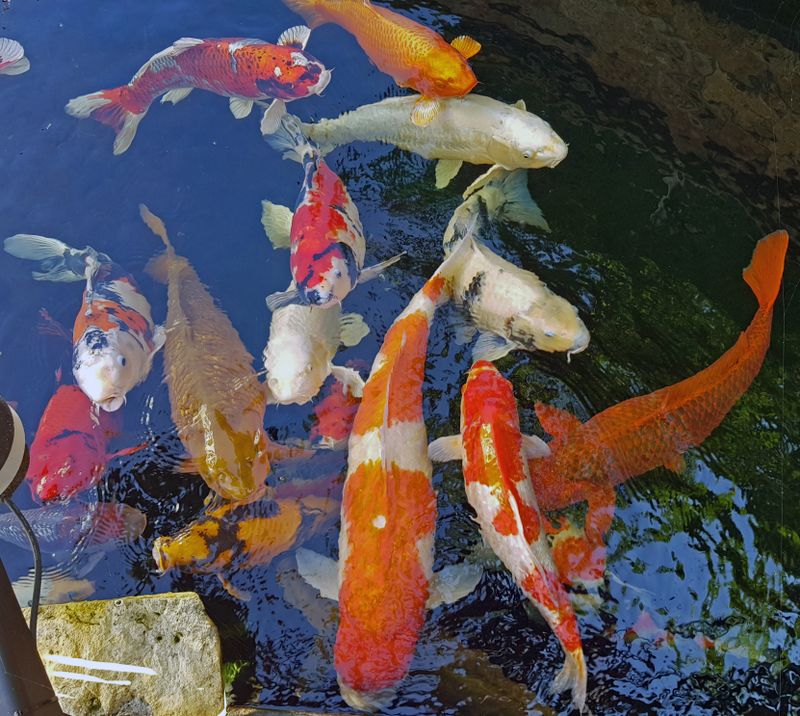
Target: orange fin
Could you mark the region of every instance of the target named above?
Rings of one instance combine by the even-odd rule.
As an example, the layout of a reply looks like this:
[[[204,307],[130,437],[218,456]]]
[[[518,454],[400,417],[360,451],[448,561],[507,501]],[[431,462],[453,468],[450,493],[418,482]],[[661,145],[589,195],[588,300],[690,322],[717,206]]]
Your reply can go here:
[[[168,282],[168,276],[169,258],[166,253],[163,253],[149,260],[145,267],[145,272],[153,278],[157,282],[165,284]]]
[[[220,574],[217,574],[218,579],[223,587],[228,593],[231,596],[235,599],[242,601],[250,601],[252,595],[248,592],[237,588],[226,578]]]
[[[755,294],[761,308],[768,308],[773,305],[777,297],[783,275],[785,256],[788,246],[788,234],[784,229],[772,233],[759,241],[754,251],[750,265],[743,270],[743,277]]]
[[[559,437],[566,436],[570,432],[578,427],[582,424],[580,420],[569,412],[556,407],[537,402],[534,407],[537,416],[542,426],[548,433],[554,437]]]
[[[71,344],[72,342],[72,337],[61,324],[53,318],[45,308],[40,308],[39,313],[41,320],[37,326],[38,332],[44,335],[49,335],[61,338]]]
[[[664,462],[664,467],[675,473],[680,474],[684,473],[686,469],[686,462],[684,456],[676,453],[676,454],[668,458]]]
[[[424,127],[430,124],[439,114],[442,108],[442,105],[439,99],[429,97],[421,96],[414,105],[411,115],[411,120],[413,124],[420,127]]]
[[[481,49],[481,44],[469,36],[463,35],[455,38],[450,44],[455,49],[467,60],[477,54]]]
[[[185,457],[174,467],[175,471],[181,474],[185,474],[200,475],[199,462],[196,458],[190,457]]]
[[[119,450],[107,456],[109,460],[133,454],[143,449],[147,448],[148,444],[149,443],[145,442],[140,444]]]

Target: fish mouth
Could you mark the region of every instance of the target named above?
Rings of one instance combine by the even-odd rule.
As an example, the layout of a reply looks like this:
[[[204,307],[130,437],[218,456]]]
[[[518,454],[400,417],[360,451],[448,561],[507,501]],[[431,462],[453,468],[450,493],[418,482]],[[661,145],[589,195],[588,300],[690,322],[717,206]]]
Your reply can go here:
[[[571,360],[572,355],[578,354],[586,350],[590,342],[590,336],[588,329],[584,329],[579,338],[573,343],[573,347],[565,353],[568,364]]]
[[[355,709],[371,713],[375,713],[385,711],[392,703],[395,699],[396,694],[395,690],[391,688],[387,688],[374,692],[369,692],[359,691],[347,685],[340,678],[338,679],[341,695],[346,703]]]
[[[126,396],[122,396],[113,396],[97,402],[100,408],[107,412],[115,412],[126,404]]]
[[[565,159],[568,153],[568,148],[566,144],[561,142],[551,145],[548,149],[548,151],[542,153],[541,158],[550,160],[544,165],[549,168],[554,168],[562,161]]]
[[[332,70],[325,69],[321,72],[320,77],[316,84],[310,88],[310,94],[320,94],[325,90],[329,83],[331,79]]]

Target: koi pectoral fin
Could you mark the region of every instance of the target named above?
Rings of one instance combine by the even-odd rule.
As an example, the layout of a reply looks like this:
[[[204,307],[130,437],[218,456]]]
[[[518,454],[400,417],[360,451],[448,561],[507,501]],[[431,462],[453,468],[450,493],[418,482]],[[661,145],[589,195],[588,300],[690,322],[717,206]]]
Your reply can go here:
[[[298,304],[302,303],[301,294],[299,290],[295,287],[286,291],[273,293],[266,298],[266,304],[269,310],[273,312],[283,307],[293,304]]]
[[[375,278],[381,274],[385,269],[397,262],[406,255],[406,252],[402,252],[390,258],[367,268],[362,269],[359,275],[358,283],[362,284]]]
[[[345,393],[353,396],[359,399],[363,394],[363,390],[365,383],[357,371],[346,367],[333,365],[331,368],[331,375],[342,384]]]
[[[522,434],[522,446],[523,454],[526,460],[538,458],[548,457],[551,453],[550,449],[547,444],[537,436]]]
[[[462,460],[462,440],[460,434],[440,437],[431,442],[428,448],[428,453],[429,459],[433,462],[443,462],[455,460]]]
[[[443,105],[438,99],[422,96],[415,104],[411,114],[411,121],[417,126],[424,127],[430,124],[439,114]]]
[[[248,592],[237,588],[226,578],[220,574],[216,575],[224,589],[235,599],[242,601],[250,601],[252,595]]]
[[[433,575],[430,585],[430,592],[426,607],[432,609],[444,604],[451,604],[472,593],[477,586],[483,574],[483,569],[479,565],[467,562],[463,562],[456,565],[448,565]]]
[[[295,554],[298,572],[304,580],[318,591],[323,598],[338,601],[339,585],[338,562],[305,548],[299,548]]]
[[[435,169],[435,176],[436,178],[435,185],[437,189],[441,189],[447,187],[453,178],[457,175],[463,164],[463,160],[453,159],[442,159],[437,162]]]
[[[483,331],[480,335],[473,348],[472,355],[473,361],[481,360],[494,361],[498,360],[504,357],[512,350],[516,348],[515,344],[508,340],[495,334]]]
[[[291,245],[291,226],[293,218],[293,213],[288,207],[275,204],[266,200],[262,200],[262,224],[266,234],[274,248],[289,248]]]

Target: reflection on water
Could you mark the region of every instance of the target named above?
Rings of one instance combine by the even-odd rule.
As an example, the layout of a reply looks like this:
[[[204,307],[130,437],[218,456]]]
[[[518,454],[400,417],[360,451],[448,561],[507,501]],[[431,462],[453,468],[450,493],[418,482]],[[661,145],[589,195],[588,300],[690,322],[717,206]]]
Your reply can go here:
[[[754,300],[740,278],[756,240],[783,223],[796,235],[798,47],[790,19],[777,14],[759,23],[775,40],[684,2],[582,4],[553,0],[538,3],[398,2],[392,5],[452,36],[470,33],[484,45],[472,63],[481,82],[478,92],[511,102],[521,98],[569,143],[569,156],[556,168],[531,171],[528,183],[552,230],[550,234],[514,225],[494,226],[486,241],[495,252],[536,274],[577,308],[592,334],[591,345],[568,364],[560,354],[512,352],[497,365],[515,385],[523,430],[546,437],[532,409],[536,400],[568,409],[584,420],[621,401],[682,380],[713,362],[734,343],[753,315]],[[800,315],[793,301],[799,278],[796,243],[790,246],[783,293],[776,305],[772,345],[757,380],[702,447],[688,452],[686,472],[654,471],[617,488],[617,511],[608,538],[608,571],[599,606],[586,605],[579,619],[589,671],[589,706],[595,714],[642,712],[740,713],[755,710],[787,713],[800,707],[798,487]],[[159,322],[165,320],[166,292],[143,274],[155,244],[139,221],[136,205],[167,206],[175,240],[224,308],[251,355],[262,351],[269,320],[263,296],[287,288],[286,257],[269,247],[260,225],[261,199],[294,207],[299,172],[259,141],[255,121],[233,122],[224,99],[195,95],[173,108],[155,106],[124,157],[111,157],[105,129],[64,115],[64,102],[97,86],[116,87],[141,58],[179,37],[274,35],[298,21],[281,3],[245,0],[225,13],[197,13],[195,2],[170,0],[154,15],[143,5],[103,6],[77,0],[67,5],[14,3],[3,15],[3,34],[20,39],[33,63],[27,75],[2,79],[0,97],[9,111],[0,138],[0,160],[10,180],[0,197],[3,237],[26,230],[107,251],[138,278]],[[118,460],[97,490],[100,500],[125,503],[142,511],[149,522],[143,534],[72,578],[92,580],[98,597],[196,588],[221,631],[225,660],[240,665],[233,692],[240,701],[344,710],[331,662],[337,609],[297,579],[291,554],[226,575],[251,601],[237,602],[213,575],[158,571],[150,553],[156,536],[176,534],[204,513],[203,481],[172,469],[180,451],[157,356],[154,374],[129,395],[119,449],[148,440],[149,449]],[[393,713],[567,713],[568,697],[553,698],[547,690],[562,659],[558,644],[503,570],[490,564],[477,590],[466,599],[431,612]],[[371,362],[390,323],[441,260],[441,236],[477,168],[467,167],[443,190],[435,190],[433,164],[403,151],[373,144],[353,144],[328,156],[360,210],[369,260],[409,252],[384,278],[354,289],[347,310],[362,313],[371,334],[337,359]],[[73,287],[33,284],[17,262],[3,254],[0,260],[0,393],[16,402],[30,435],[54,387],[53,370],[70,366],[58,340],[35,332],[40,306],[69,326],[79,307]],[[335,70],[327,91],[295,108],[305,122],[399,93],[389,79],[368,66],[353,38],[333,26],[314,31],[309,48]],[[461,378],[470,364],[469,350],[455,342],[448,308],[433,325],[424,398],[431,438],[457,431]],[[435,468],[439,512],[435,570],[475,553],[479,542],[457,464]],[[268,435],[273,442],[307,437],[314,422],[310,406],[268,408]],[[284,480],[339,473],[342,455],[289,463],[273,474]],[[11,547],[2,554],[13,577],[28,573],[28,554]],[[309,547],[333,554],[339,534],[330,528],[310,537]],[[566,515],[581,520],[580,506]]]

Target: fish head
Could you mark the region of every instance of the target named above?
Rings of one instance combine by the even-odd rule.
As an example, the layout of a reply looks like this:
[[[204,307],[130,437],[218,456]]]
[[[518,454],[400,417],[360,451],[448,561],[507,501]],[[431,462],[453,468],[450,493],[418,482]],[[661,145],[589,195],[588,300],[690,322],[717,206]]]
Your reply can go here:
[[[331,70],[326,69],[325,65],[307,52],[295,47],[286,47],[284,52],[276,61],[270,52],[261,56],[256,83],[257,87],[265,96],[285,100],[289,100],[321,94],[328,85],[331,78]]]
[[[509,107],[508,112],[497,126],[495,133],[489,144],[489,152],[494,162],[508,169],[523,168],[554,168],[567,156],[568,148],[566,144],[547,122],[536,115],[515,107]]]
[[[278,404],[304,404],[316,396],[330,372],[329,360],[321,358],[313,352],[292,352],[280,349],[281,343],[275,344],[269,343],[265,352],[265,366],[268,375],[267,382],[273,401]],[[305,355],[305,359],[298,358]]]
[[[464,58],[458,54],[448,50],[429,54],[424,68],[414,82],[413,86],[424,95],[435,97],[463,97],[473,90],[477,83],[477,77]]]
[[[216,556],[216,546],[220,540],[220,526],[219,521],[208,516],[203,515],[173,536],[161,536],[155,539],[152,550],[152,554],[158,570],[162,573],[174,568],[192,571],[202,571],[203,567],[211,564]]]
[[[369,713],[381,713],[386,711],[391,705],[395,699],[396,695],[396,690],[392,688],[385,688],[378,691],[366,692],[368,691],[360,691],[346,684],[341,678],[338,678],[341,696],[349,706],[358,711]]]
[[[340,303],[358,283],[359,269],[354,252],[345,243],[337,243],[332,245],[331,249],[317,259],[315,265],[311,267],[305,280],[299,284],[305,302],[310,305],[320,307],[328,307],[335,303]]]
[[[63,435],[56,439],[49,441],[43,450],[31,450],[31,460],[28,471],[27,477],[34,499],[44,502],[68,498],[83,490],[87,489],[100,480],[105,470],[105,455],[99,451],[92,435],[78,431],[72,432],[65,424]]]
[[[538,302],[529,309],[514,316],[509,325],[509,336],[511,340],[527,350],[539,350],[547,352],[566,352],[570,355],[581,352],[588,346],[590,338],[589,331],[579,316],[577,309],[564,298],[552,294],[543,302]]]
[[[99,329],[90,329],[75,347],[73,358],[73,373],[76,381],[81,389],[94,403],[107,412],[117,411],[125,403],[127,394],[132,388],[144,379],[149,371],[152,357],[135,337],[127,332],[114,330],[106,332]]]

